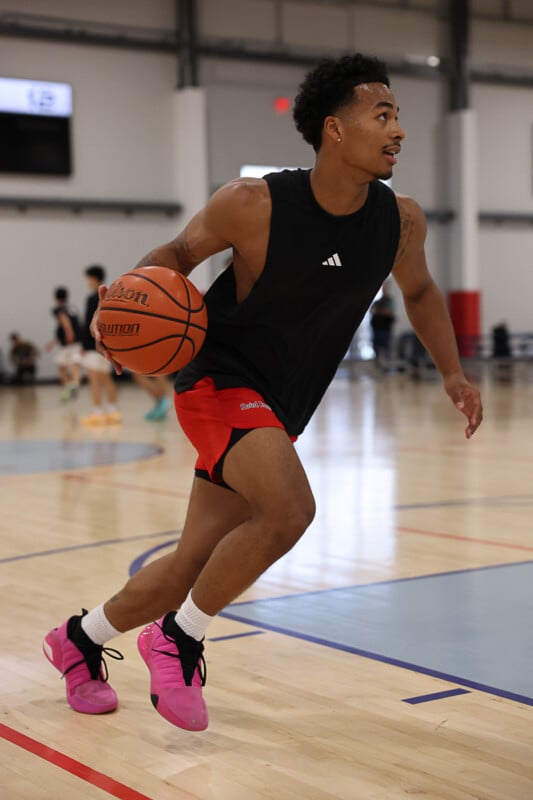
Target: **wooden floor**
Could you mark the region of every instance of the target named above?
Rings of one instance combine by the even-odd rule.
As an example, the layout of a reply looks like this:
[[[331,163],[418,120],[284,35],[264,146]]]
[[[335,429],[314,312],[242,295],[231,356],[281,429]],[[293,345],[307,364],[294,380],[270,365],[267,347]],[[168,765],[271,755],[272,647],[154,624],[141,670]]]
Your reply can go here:
[[[531,800],[533,796],[533,706],[470,688],[469,693],[411,705],[402,701],[458,688],[446,680],[252,625],[220,618],[210,628],[207,642],[209,730],[195,735],[171,727],[151,708],[147,670],[137,654],[134,631],[115,641],[127,660],[108,664],[121,704],[118,712],[98,718],[77,714],[66,705],[62,680],[40,653],[42,635],[73,613],[101,602],[124,583],[130,567],[171,546],[184,519],[194,453],[171,416],[165,423],[149,424],[141,419],[150,402],[138,388],[127,385],[121,389],[122,426],[94,431],[80,427],[77,416],[89,411],[86,389],[74,407],[59,406],[57,387],[20,390],[0,388],[0,440],[61,440],[72,453],[84,441],[154,443],[163,449],[156,457],[113,465],[31,472],[9,475],[9,463],[0,474],[0,569],[1,637],[0,798],[7,800],[81,799],[162,800],[396,800],[413,796],[439,800]],[[485,423],[470,443],[464,439],[462,418],[452,407],[437,382],[415,382],[399,376],[338,378],[298,446],[316,496],[319,513],[301,542],[240,599],[249,600],[532,560],[533,384],[495,385],[484,379]],[[524,635],[530,635],[530,620],[522,620]]]

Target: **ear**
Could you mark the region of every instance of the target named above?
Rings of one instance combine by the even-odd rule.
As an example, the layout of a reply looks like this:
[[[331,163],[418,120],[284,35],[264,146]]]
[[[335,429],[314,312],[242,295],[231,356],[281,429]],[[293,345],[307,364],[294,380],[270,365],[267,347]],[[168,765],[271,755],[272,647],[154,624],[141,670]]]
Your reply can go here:
[[[342,141],[342,121],[337,117],[331,116],[327,116],[324,121],[324,133],[333,143],[338,144]]]

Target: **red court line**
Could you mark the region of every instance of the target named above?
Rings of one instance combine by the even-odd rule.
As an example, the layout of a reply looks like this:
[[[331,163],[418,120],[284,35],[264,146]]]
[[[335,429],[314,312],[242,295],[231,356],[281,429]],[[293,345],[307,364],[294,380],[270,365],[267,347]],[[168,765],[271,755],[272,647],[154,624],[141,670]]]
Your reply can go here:
[[[115,481],[110,480],[106,478],[97,478],[81,474],[65,473],[62,477],[66,480],[73,480],[81,482],[102,484],[109,487],[133,490],[137,492],[142,492],[172,497],[184,498],[188,498],[190,493],[180,492],[162,489],[146,486]]]
[[[103,790],[119,800],[152,800],[148,797],[104,774],[92,769],[86,765],[19,732],[5,725],[0,722],[0,737],[64,770],[94,786]]]
[[[533,552],[533,547],[518,544],[508,543],[492,540],[446,533],[430,531],[408,527],[400,526],[395,529],[401,532],[412,533],[431,537],[448,539],[470,543],[474,543],[488,545],[496,547],[529,552]]]
[[[459,445],[446,445],[439,447],[430,447],[398,446],[397,451],[403,453],[421,454],[427,456],[453,456],[464,457],[464,448]],[[469,458],[480,458],[486,461],[504,461],[514,463],[533,463],[533,457],[514,455],[503,455],[499,452],[497,453],[476,451],[472,448],[468,453]]]

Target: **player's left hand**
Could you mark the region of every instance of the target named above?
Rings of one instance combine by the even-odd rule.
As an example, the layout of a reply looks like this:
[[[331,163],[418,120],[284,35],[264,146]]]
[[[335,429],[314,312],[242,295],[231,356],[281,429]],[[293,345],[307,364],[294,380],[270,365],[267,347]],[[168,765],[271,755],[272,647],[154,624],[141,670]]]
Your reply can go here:
[[[483,417],[483,413],[481,399],[478,389],[468,382],[463,374],[456,374],[445,378],[444,383],[445,389],[457,409],[467,417],[468,424],[465,430],[466,439],[470,439],[481,423]]]

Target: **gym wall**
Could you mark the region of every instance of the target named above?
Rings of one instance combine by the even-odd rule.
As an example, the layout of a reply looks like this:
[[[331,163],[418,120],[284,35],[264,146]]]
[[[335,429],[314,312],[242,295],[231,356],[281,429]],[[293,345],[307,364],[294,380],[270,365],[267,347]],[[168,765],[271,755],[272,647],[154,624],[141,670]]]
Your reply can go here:
[[[54,325],[50,312],[53,287],[66,284],[76,305],[83,307],[86,290],[82,271],[88,263],[103,262],[112,278],[135,263],[148,249],[174,236],[195,209],[191,190],[176,176],[175,153],[181,125],[175,114],[177,66],[174,54],[16,38],[2,37],[0,75],[70,82],[73,87],[73,176],[58,178],[0,175],[0,195],[159,201],[184,204],[186,212],[177,216],[88,212],[0,209],[1,267],[6,287],[0,307],[0,347],[6,352],[8,332],[15,330],[41,344],[51,337]],[[448,51],[446,21],[428,12],[441,6],[440,0],[418,2],[419,11],[396,11],[378,5],[340,5],[266,0],[198,0],[198,21],[201,35],[215,39],[253,40],[271,48],[281,36],[286,46],[336,54],[353,48],[384,57],[422,59]],[[298,67],[203,57],[200,63],[200,82],[206,96],[208,185],[211,190],[237,175],[242,164],[311,166],[314,154],[295,131],[290,114],[275,114],[271,103],[277,95],[293,96],[306,69]],[[532,174],[533,88],[474,82],[471,88],[471,105],[477,112],[480,211],[506,211],[533,215]],[[447,178],[449,170],[446,130],[448,90],[444,77],[416,78],[390,75],[407,136],[394,177],[394,189],[414,196],[427,211],[449,209]],[[479,224],[483,330],[504,319],[514,331],[532,330],[529,302],[533,287],[529,258],[533,248],[533,226],[521,224]],[[489,15],[472,21],[471,62],[533,70],[533,27],[493,20],[499,0],[472,0],[473,12]],[[45,15],[103,23],[173,30],[175,0],[100,0],[91,3],[47,0]],[[444,291],[448,290],[450,226],[444,222],[429,222],[427,247],[429,266]],[[36,0],[0,0],[0,15],[9,11],[43,15],[43,4]],[[51,359],[45,356],[40,364],[40,376],[56,374]],[[516,13],[527,14],[529,4],[513,3]],[[408,325],[401,314],[398,329]]]

